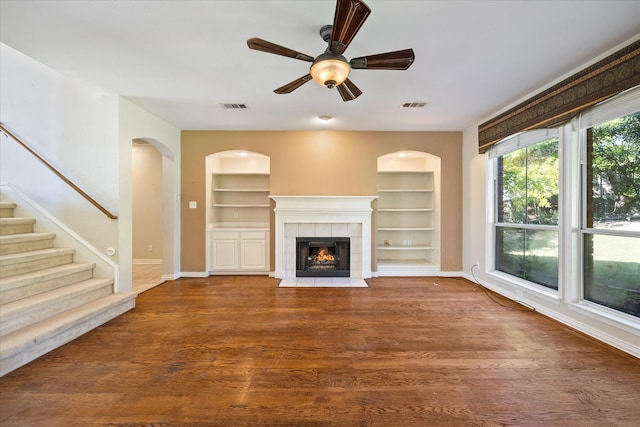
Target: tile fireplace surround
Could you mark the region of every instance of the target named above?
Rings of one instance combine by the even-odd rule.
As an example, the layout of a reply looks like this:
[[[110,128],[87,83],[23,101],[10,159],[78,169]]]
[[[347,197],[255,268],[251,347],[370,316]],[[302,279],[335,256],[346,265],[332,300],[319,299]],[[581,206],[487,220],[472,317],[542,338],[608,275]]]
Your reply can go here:
[[[350,278],[366,279],[371,277],[371,216],[372,212],[371,203],[378,196],[270,196],[276,203],[275,210],[275,270],[274,274],[275,278],[294,280],[296,276],[296,237],[350,237]]]

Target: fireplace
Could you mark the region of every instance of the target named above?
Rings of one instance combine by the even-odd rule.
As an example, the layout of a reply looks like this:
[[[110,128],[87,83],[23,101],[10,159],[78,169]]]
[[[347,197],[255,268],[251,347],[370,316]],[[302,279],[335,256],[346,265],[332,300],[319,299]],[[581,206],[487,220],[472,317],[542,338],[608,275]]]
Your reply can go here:
[[[296,277],[350,277],[350,238],[346,237],[296,237]]]
[[[296,279],[297,264],[296,259],[296,238],[304,236],[317,238],[336,237],[350,238],[349,266],[350,270],[349,280],[372,278],[371,267],[371,203],[377,196],[269,196],[277,203],[274,209],[275,217],[274,237],[275,243],[275,266],[274,277],[282,279]]]

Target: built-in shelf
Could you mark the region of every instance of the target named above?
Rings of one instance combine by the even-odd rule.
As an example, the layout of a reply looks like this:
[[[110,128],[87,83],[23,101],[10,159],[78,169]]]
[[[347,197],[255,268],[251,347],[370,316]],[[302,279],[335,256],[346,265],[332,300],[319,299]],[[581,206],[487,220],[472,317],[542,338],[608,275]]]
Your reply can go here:
[[[439,267],[433,260],[438,258],[434,253],[434,199],[436,195],[434,189],[434,172],[429,170],[383,170],[378,172],[377,233],[377,263],[379,273],[393,275],[436,274]]]
[[[386,260],[382,259],[377,262],[379,274],[380,273],[385,276],[438,276],[440,273],[440,266],[436,263],[430,263],[423,260]]]
[[[213,215],[213,223],[233,224],[238,223],[268,223],[270,206],[269,174],[263,173],[213,173],[211,186]]]
[[[435,228],[429,227],[377,227],[378,231],[433,231],[434,229]]]
[[[212,275],[235,274],[268,274],[270,269],[270,231],[269,227],[271,206],[270,193],[270,162],[268,157],[261,154],[235,150],[213,153],[207,157],[207,246],[207,272]]]
[[[378,263],[387,266],[392,266],[399,267],[406,266],[417,267],[421,266],[430,267],[437,267],[437,265],[435,264],[426,263],[422,260],[385,260],[383,259],[378,261]]]
[[[430,250],[434,249],[430,246],[424,245],[378,245],[378,250],[385,251],[387,250],[392,251],[411,251]]]

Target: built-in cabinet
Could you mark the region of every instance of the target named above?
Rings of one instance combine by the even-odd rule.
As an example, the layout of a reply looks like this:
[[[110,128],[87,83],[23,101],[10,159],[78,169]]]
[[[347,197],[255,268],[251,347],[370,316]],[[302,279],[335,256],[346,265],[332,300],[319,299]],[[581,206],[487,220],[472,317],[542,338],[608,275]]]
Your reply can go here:
[[[225,274],[242,272],[247,273],[266,273],[269,267],[268,262],[269,231],[265,229],[250,230],[246,229],[217,229],[211,228],[208,232],[209,269],[212,274]]]
[[[377,256],[378,274],[383,275],[421,275],[438,273],[439,268],[439,226],[436,170],[426,170],[433,162],[422,162],[423,167],[416,167],[416,161],[403,166],[397,159],[394,163],[388,163],[378,171],[377,230]]]
[[[269,274],[269,228],[270,206],[269,164],[268,157],[254,153],[250,154],[233,151],[215,154],[208,158],[207,168],[209,179],[209,204],[207,234],[207,268],[210,274]]]

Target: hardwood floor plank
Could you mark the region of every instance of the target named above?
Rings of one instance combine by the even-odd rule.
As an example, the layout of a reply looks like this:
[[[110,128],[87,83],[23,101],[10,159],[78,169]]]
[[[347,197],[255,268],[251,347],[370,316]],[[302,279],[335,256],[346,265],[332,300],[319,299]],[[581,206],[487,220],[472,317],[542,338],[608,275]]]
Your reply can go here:
[[[277,288],[278,280],[257,276],[218,276],[209,278],[168,281],[141,294],[133,310],[0,379],[0,426],[299,426],[304,427],[327,426],[605,426],[628,427],[640,425],[640,361],[507,300],[493,301],[475,284],[459,278],[380,278],[369,280],[369,288]]]

